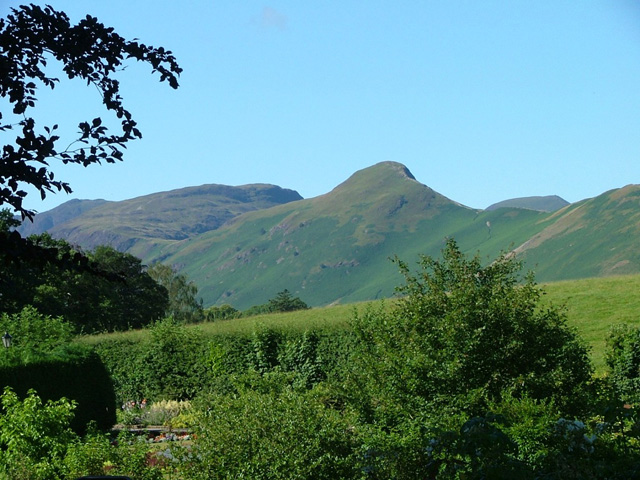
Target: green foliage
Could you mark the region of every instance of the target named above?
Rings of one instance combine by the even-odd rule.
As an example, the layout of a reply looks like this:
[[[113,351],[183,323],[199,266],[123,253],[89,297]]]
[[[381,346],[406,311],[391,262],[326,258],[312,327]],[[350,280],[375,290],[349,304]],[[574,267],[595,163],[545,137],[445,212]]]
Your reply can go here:
[[[0,385],[8,385],[20,395],[25,395],[32,389],[36,389],[41,398],[55,400],[62,397],[70,398],[78,405],[71,425],[75,430],[81,432],[89,421],[95,421],[100,428],[108,428],[113,425],[115,417],[115,400],[112,382],[99,358],[88,347],[71,343],[73,327],[61,317],[53,318],[39,313],[35,308],[27,306],[20,313],[11,315],[5,314],[0,315],[0,328],[12,333],[13,339],[11,348],[0,351]]]
[[[268,314],[272,312],[270,312],[268,304],[264,304],[260,305],[255,305],[243,311],[242,312],[242,317],[253,317],[255,316]]]
[[[146,271],[140,260],[132,255],[119,252],[110,246],[98,246],[89,256],[90,260],[96,263],[99,270],[115,277],[105,282],[103,278],[93,279],[99,281],[92,286],[100,294],[99,305],[92,313],[102,321],[94,320],[95,324],[85,326],[90,331],[97,331],[101,329],[109,331],[118,329],[141,328],[162,317],[168,302],[167,290],[160,284]]]
[[[235,319],[241,317],[241,312],[240,312],[229,304],[224,304],[219,306],[213,306],[206,309],[203,311],[205,321],[209,322],[211,321],[224,320]]]
[[[261,373],[266,373],[276,368],[279,364],[279,352],[283,337],[281,333],[275,330],[267,328],[261,328],[254,331],[252,338],[252,351],[249,358],[249,361],[252,368]]]
[[[63,398],[57,401],[43,402],[32,389],[22,401],[10,388],[6,388],[0,399],[1,408],[0,413],[0,478],[7,479],[54,480],[60,478],[62,461],[68,446],[76,437],[68,426],[73,414],[74,404]]]
[[[146,345],[139,361],[146,366],[143,377],[143,384],[147,391],[146,399],[172,399],[176,400],[192,398],[202,386],[204,370],[201,360],[203,352],[203,340],[198,330],[188,329],[173,319],[169,318],[158,322],[151,329],[152,340]]]
[[[85,438],[70,445],[64,459],[64,470],[67,478],[75,479],[84,476],[125,476],[141,480],[160,480],[164,479],[161,467],[150,465],[150,458],[149,445],[140,437],[136,438],[124,432],[120,434],[114,443],[107,435],[97,432],[90,432]]]
[[[294,386],[300,386],[306,388],[310,388],[314,385],[324,380],[327,376],[327,364],[325,364],[319,354],[319,347],[322,339],[318,333],[314,331],[305,331],[301,337],[293,337],[288,340],[280,356],[280,363],[282,370],[296,373],[295,374]]]
[[[0,232],[8,233],[10,230],[15,228],[21,225],[20,220],[16,219],[9,208],[4,208],[0,210]]]
[[[0,204],[9,204],[24,217],[32,217],[33,213],[22,206],[23,198],[28,194],[21,188],[25,184],[33,186],[43,199],[48,192],[60,191],[71,192],[70,186],[65,182],[54,179],[54,174],[48,170],[50,162],[55,160],[87,166],[104,162],[111,163],[122,159],[125,143],[142,136],[132,116],[123,104],[116,73],[123,68],[123,60],[132,58],[150,64],[160,75],[160,81],[167,81],[172,88],[178,88],[177,76],[182,72],[170,51],[126,40],[88,14],[76,25],[72,25],[67,15],[48,6],[25,5],[12,9],[7,18],[0,20],[1,54],[4,63],[0,76],[0,95],[11,103],[11,112],[3,116],[0,130],[19,130],[14,144],[4,145],[0,165]],[[121,121],[120,133],[110,134],[99,118],[78,124],[80,136],[61,140],[57,124],[37,132],[35,119],[31,116],[31,109],[36,106],[36,92],[39,85],[54,89],[59,80],[47,74],[47,65],[52,59],[61,63],[61,70],[69,79],[79,78],[96,87],[105,108]],[[55,146],[60,140],[67,148],[60,150]]]
[[[73,337],[74,327],[62,317],[52,317],[40,314],[34,306],[25,306],[19,313],[11,314],[4,313],[0,314],[0,330],[12,334],[12,346],[10,351],[0,358],[0,366],[7,361],[12,362],[18,361],[25,363],[53,355],[62,350],[70,343]]]
[[[267,303],[260,305],[255,305],[242,312],[242,317],[248,317],[272,313],[292,312],[296,311],[309,309],[310,307],[298,297],[293,297],[291,293],[286,289],[277,294],[276,297],[270,299]]]
[[[182,399],[191,398],[206,382],[206,347],[199,330],[187,327],[170,318],[156,322],[150,329],[150,335],[140,342],[125,340],[127,339],[102,342],[96,347],[96,351],[104,363],[113,381],[118,403],[123,404],[129,401],[171,399]]]
[[[468,420],[456,431],[444,432],[431,439],[427,452],[426,472],[431,478],[500,479],[534,479],[533,474],[526,463],[517,458],[517,445],[501,429],[501,418],[493,416],[486,417],[475,417]]]
[[[473,414],[482,411],[489,402],[500,398],[504,391],[509,390],[540,399],[551,398],[567,412],[576,412],[584,406],[586,386],[591,372],[586,350],[575,333],[567,327],[564,316],[551,306],[543,310],[536,308],[541,293],[529,275],[524,280],[518,277],[519,265],[512,257],[504,255],[483,267],[478,258],[466,259],[453,240],[449,240],[440,261],[424,255],[420,262],[421,270],[414,276],[404,262],[396,260],[407,282],[399,291],[403,297],[392,310],[371,311],[355,318],[354,328],[361,341],[361,349],[355,360],[363,382],[370,385],[370,397],[392,409],[400,409],[406,415],[427,405],[435,409],[446,408]]]
[[[208,398],[204,403],[193,446],[192,461],[184,464],[186,478],[195,480],[248,478],[257,479],[337,479],[358,478],[359,470],[354,459],[354,444],[348,419],[338,412],[327,408],[311,393],[303,394],[292,390],[271,377],[263,380],[271,385],[253,385],[251,389],[241,390],[233,395],[218,395]]]
[[[130,400],[140,400],[147,397],[145,379],[148,375],[146,371],[150,367],[141,363],[141,359],[146,343],[122,339],[102,342],[95,347],[95,351],[105,366],[112,382],[116,398],[115,403],[119,406]]]
[[[35,389],[43,399],[56,400],[63,397],[73,400],[77,406],[70,426],[77,432],[82,433],[89,422],[94,422],[98,428],[109,429],[115,422],[115,395],[112,381],[104,365],[96,354],[84,346],[70,345],[53,356],[45,357],[23,364],[0,367],[0,385],[10,386],[18,395],[26,395],[30,389]]]
[[[636,404],[640,403],[640,328],[631,328],[625,324],[620,324],[612,327],[607,341],[608,349],[606,353],[606,362],[609,368],[610,378],[620,398],[627,402]]]
[[[164,314],[165,317],[171,317],[178,321],[189,323],[193,323],[202,321],[204,317],[202,304],[202,300],[197,299],[198,288],[195,283],[189,281],[185,275],[177,273],[169,266],[157,263],[148,267],[146,271],[149,276],[156,282],[167,290],[168,294],[169,302]]]
[[[0,291],[3,301],[1,309],[9,313],[15,313],[27,305],[34,305],[38,310],[54,317],[62,316],[74,325],[77,332],[90,333],[139,328],[161,317],[168,302],[167,291],[146,273],[139,259],[106,246],[97,247],[94,251],[85,253],[72,246],[67,241],[53,239],[48,233],[27,238],[28,244],[35,248],[56,253],[51,261],[36,263],[23,262],[16,266],[11,265],[0,280]]]
[[[310,307],[298,297],[295,297],[286,289],[277,293],[276,297],[269,300],[267,304],[269,312],[285,312],[308,309]]]

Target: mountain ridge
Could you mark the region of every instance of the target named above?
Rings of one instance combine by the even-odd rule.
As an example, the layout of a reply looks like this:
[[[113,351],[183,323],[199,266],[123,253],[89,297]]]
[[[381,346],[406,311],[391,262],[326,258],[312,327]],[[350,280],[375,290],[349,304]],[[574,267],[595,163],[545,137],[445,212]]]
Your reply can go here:
[[[147,263],[161,261],[172,265],[197,283],[205,305],[229,303],[240,309],[261,303],[285,288],[314,306],[391,296],[402,280],[389,258],[397,255],[408,262],[422,254],[438,256],[446,238],[454,237],[465,252],[490,259],[506,249],[512,249],[544,281],[579,276],[640,272],[640,259],[634,246],[640,237],[640,187],[632,185],[565,206],[552,212],[510,205],[484,210],[467,207],[444,196],[415,179],[407,167],[397,162],[382,162],[356,172],[329,192],[306,200],[294,191],[273,186],[219,187],[217,191],[242,197],[246,203],[220,194],[212,204],[211,197],[196,194],[198,187],[153,194],[164,209],[152,209],[148,196],[121,202],[110,202],[88,208],[51,229],[51,233],[89,248],[91,242],[110,240],[113,246],[139,256]],[[213,203],[225,214],[208,220]]]

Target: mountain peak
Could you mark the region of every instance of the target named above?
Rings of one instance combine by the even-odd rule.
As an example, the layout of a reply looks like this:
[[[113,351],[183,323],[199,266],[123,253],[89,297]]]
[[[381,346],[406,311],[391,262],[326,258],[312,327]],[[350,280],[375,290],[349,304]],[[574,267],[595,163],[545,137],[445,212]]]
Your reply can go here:
[[[370,191],[378,191],[382,188],[387,189],[391,188],[399,183],[405,185],[407,180],[414,182],[424,187],[424,185],[420,184],[406,166],[398,162],[384,161],[358,171],[351,175],[348,179],[337,186],[329,193],[332,194],[348,191],[352,193]]]

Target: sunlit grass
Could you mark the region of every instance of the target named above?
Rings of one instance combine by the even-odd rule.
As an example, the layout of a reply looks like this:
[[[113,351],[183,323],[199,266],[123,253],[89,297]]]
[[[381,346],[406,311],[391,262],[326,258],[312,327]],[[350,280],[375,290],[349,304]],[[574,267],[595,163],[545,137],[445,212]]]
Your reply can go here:
[[[591,348],[591,356],[597,370],[603,370],[605,366],[604,359],[607,336],[611,326],[620,323],[625,323],[635,326],[640,326],[640,275],[586,279],[550,283],[543,286],[547,293],[542,301],[565,306],[569,324],[575,327],[584,340]]]
[[[542,299],[543,305],[551,303],[565,308],[569,325],[574,326],[591,349],[591,357],[597,370],[601,372],[605,367],[604,359],[607,335],[612,325],[622,323],[640,326],[640,275],[633,275],[557,282],[541,285],[546,293]],[[205,336],[228,335],[250,336],[254,331],[264,328],[270,328],[283,331],[302,332],[306,330],[335,331],[347,328],[355,310],[364,310],[371,301],[353,304],[333,306],[293,312],[268,314],[250,317],[206,323],[190,326],[201,330]],[[149,334],[149,330],[135,330],[131,331],[79,337],[80,342],[92,345],[109,340],[143,341]],[[386,300],[386,304],[391,305],[394,300]]]

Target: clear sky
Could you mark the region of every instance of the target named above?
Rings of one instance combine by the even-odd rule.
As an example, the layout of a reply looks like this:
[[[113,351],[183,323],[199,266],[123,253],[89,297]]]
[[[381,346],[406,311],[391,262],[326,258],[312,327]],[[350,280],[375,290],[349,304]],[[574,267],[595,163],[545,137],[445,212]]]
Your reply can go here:
[[[76,21],[89,12],[123,36],[172,50],[184,69],[177,92],[158,81],[146,66],[133,64],[120,75],[125,103],[138,122],[144,139],[130,143],[122,164],[88,167],[51,165],[58,178],[68,181],[75,193],[50,195],[43,203],[36,194],[29,194],[26,206],[42,212],[73,198],[120,200],[160,191],[210,183],[233,185],[269,183],[296,190],[306,199],[326,193],[358,170],[386,160],[404,163],[420,182],[469,207],[482,208],[507,198],[556,194],[573,203],[640,180],[640,2],[628,0],[381,1],[371,0],[309,1],[113,0],[106,1],[48,0],[37,4],[52,4]],[[106,115],[97,92],[76,81],[63,81],[53,93],[42,92],[33,113],[38,121],[76,127],[79,121]],[[0,15],[4,16],[22,1],[0,0]]]

